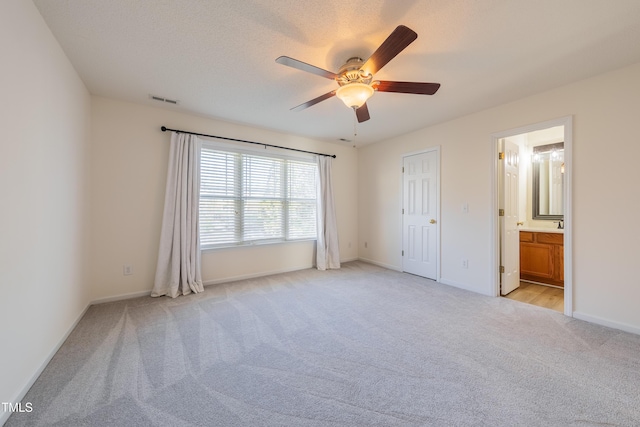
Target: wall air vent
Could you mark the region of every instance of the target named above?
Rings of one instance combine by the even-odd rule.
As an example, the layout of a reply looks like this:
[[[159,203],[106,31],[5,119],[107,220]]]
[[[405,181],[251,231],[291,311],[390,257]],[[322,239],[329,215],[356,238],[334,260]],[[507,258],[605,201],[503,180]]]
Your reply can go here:
[[[180,104],[178,100],[173,100],[161,97],[154,95],[149,95],[150,99],[175,105],[176,105]]]

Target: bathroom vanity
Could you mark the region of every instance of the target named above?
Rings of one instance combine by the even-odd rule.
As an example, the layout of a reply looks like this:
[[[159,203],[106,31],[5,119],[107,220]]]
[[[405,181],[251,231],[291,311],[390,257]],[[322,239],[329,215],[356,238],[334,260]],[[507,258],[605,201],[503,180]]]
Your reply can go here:
[[[542,231],[531,229],[524,229],[519,231],[520,241],[520,279],[523,280],[552,285],[555,286],[564,287],[564,237],[563,230],[557,230],[551,229]]]

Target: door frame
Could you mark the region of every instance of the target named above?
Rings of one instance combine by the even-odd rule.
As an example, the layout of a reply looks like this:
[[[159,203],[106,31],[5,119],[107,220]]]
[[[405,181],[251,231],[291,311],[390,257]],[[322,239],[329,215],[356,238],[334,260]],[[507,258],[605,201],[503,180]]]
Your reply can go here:
[[[491,280],[494,284],[494,295],[500,297],[500,228],[498,210],[499,202],[498,175],[499,171],[498,164],[499,139],[557,126],[564,126],[564,156],[565,166],[563,194],[565,211],[564,236],[564,314],[573,318],[573,255],[572,244],[573,240],[572,187],[573,115],[563,117],[499,132],[491,134],[492,184],[492,212],[491,216],[492,244],[492,259]]]
[[[425,154],[431,152],[436,152],[437,179],[436,190],[436,202],[437,206],[436,211],[436,274],[435,282],[440,282],[441,276],[441,268],[440,264],[441,258],[441,226],[440,222],[441,214],[441,154],[440,145],[430,147],[422,150],[405,153],[402,154],[400,160],[400,172],[404,166],[405,157],[410,157],[416,155]],[[400,207],[398,211],[400,215],[401,248],[403,251],[405,247],[404,228],[404,215],[401,210],[404,208],[404,173],[401,173],[400,188]],[[404,272],[404,256],[401,256],[402,271]]]

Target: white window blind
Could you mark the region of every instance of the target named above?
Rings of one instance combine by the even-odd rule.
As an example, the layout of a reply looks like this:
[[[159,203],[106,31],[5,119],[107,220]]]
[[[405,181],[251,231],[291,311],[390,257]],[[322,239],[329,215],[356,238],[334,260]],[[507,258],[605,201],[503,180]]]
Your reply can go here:
[[[201,248],[208,248],[259,243],[316,238],[316,166],[315,162],[240,152],[236,152],[203,146],[201,157],[200,222]]]

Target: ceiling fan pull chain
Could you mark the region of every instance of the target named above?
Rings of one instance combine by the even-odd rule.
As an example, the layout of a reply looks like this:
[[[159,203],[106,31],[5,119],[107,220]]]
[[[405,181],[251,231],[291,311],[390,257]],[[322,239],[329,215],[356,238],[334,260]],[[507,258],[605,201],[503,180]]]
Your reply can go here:
[[[357,128],[357,122],[356,107],[352,107],[354,112],[353,120],[354,126],[353,124],[354,133],[353,144],[353,148],[357,147],[356,146]]]

